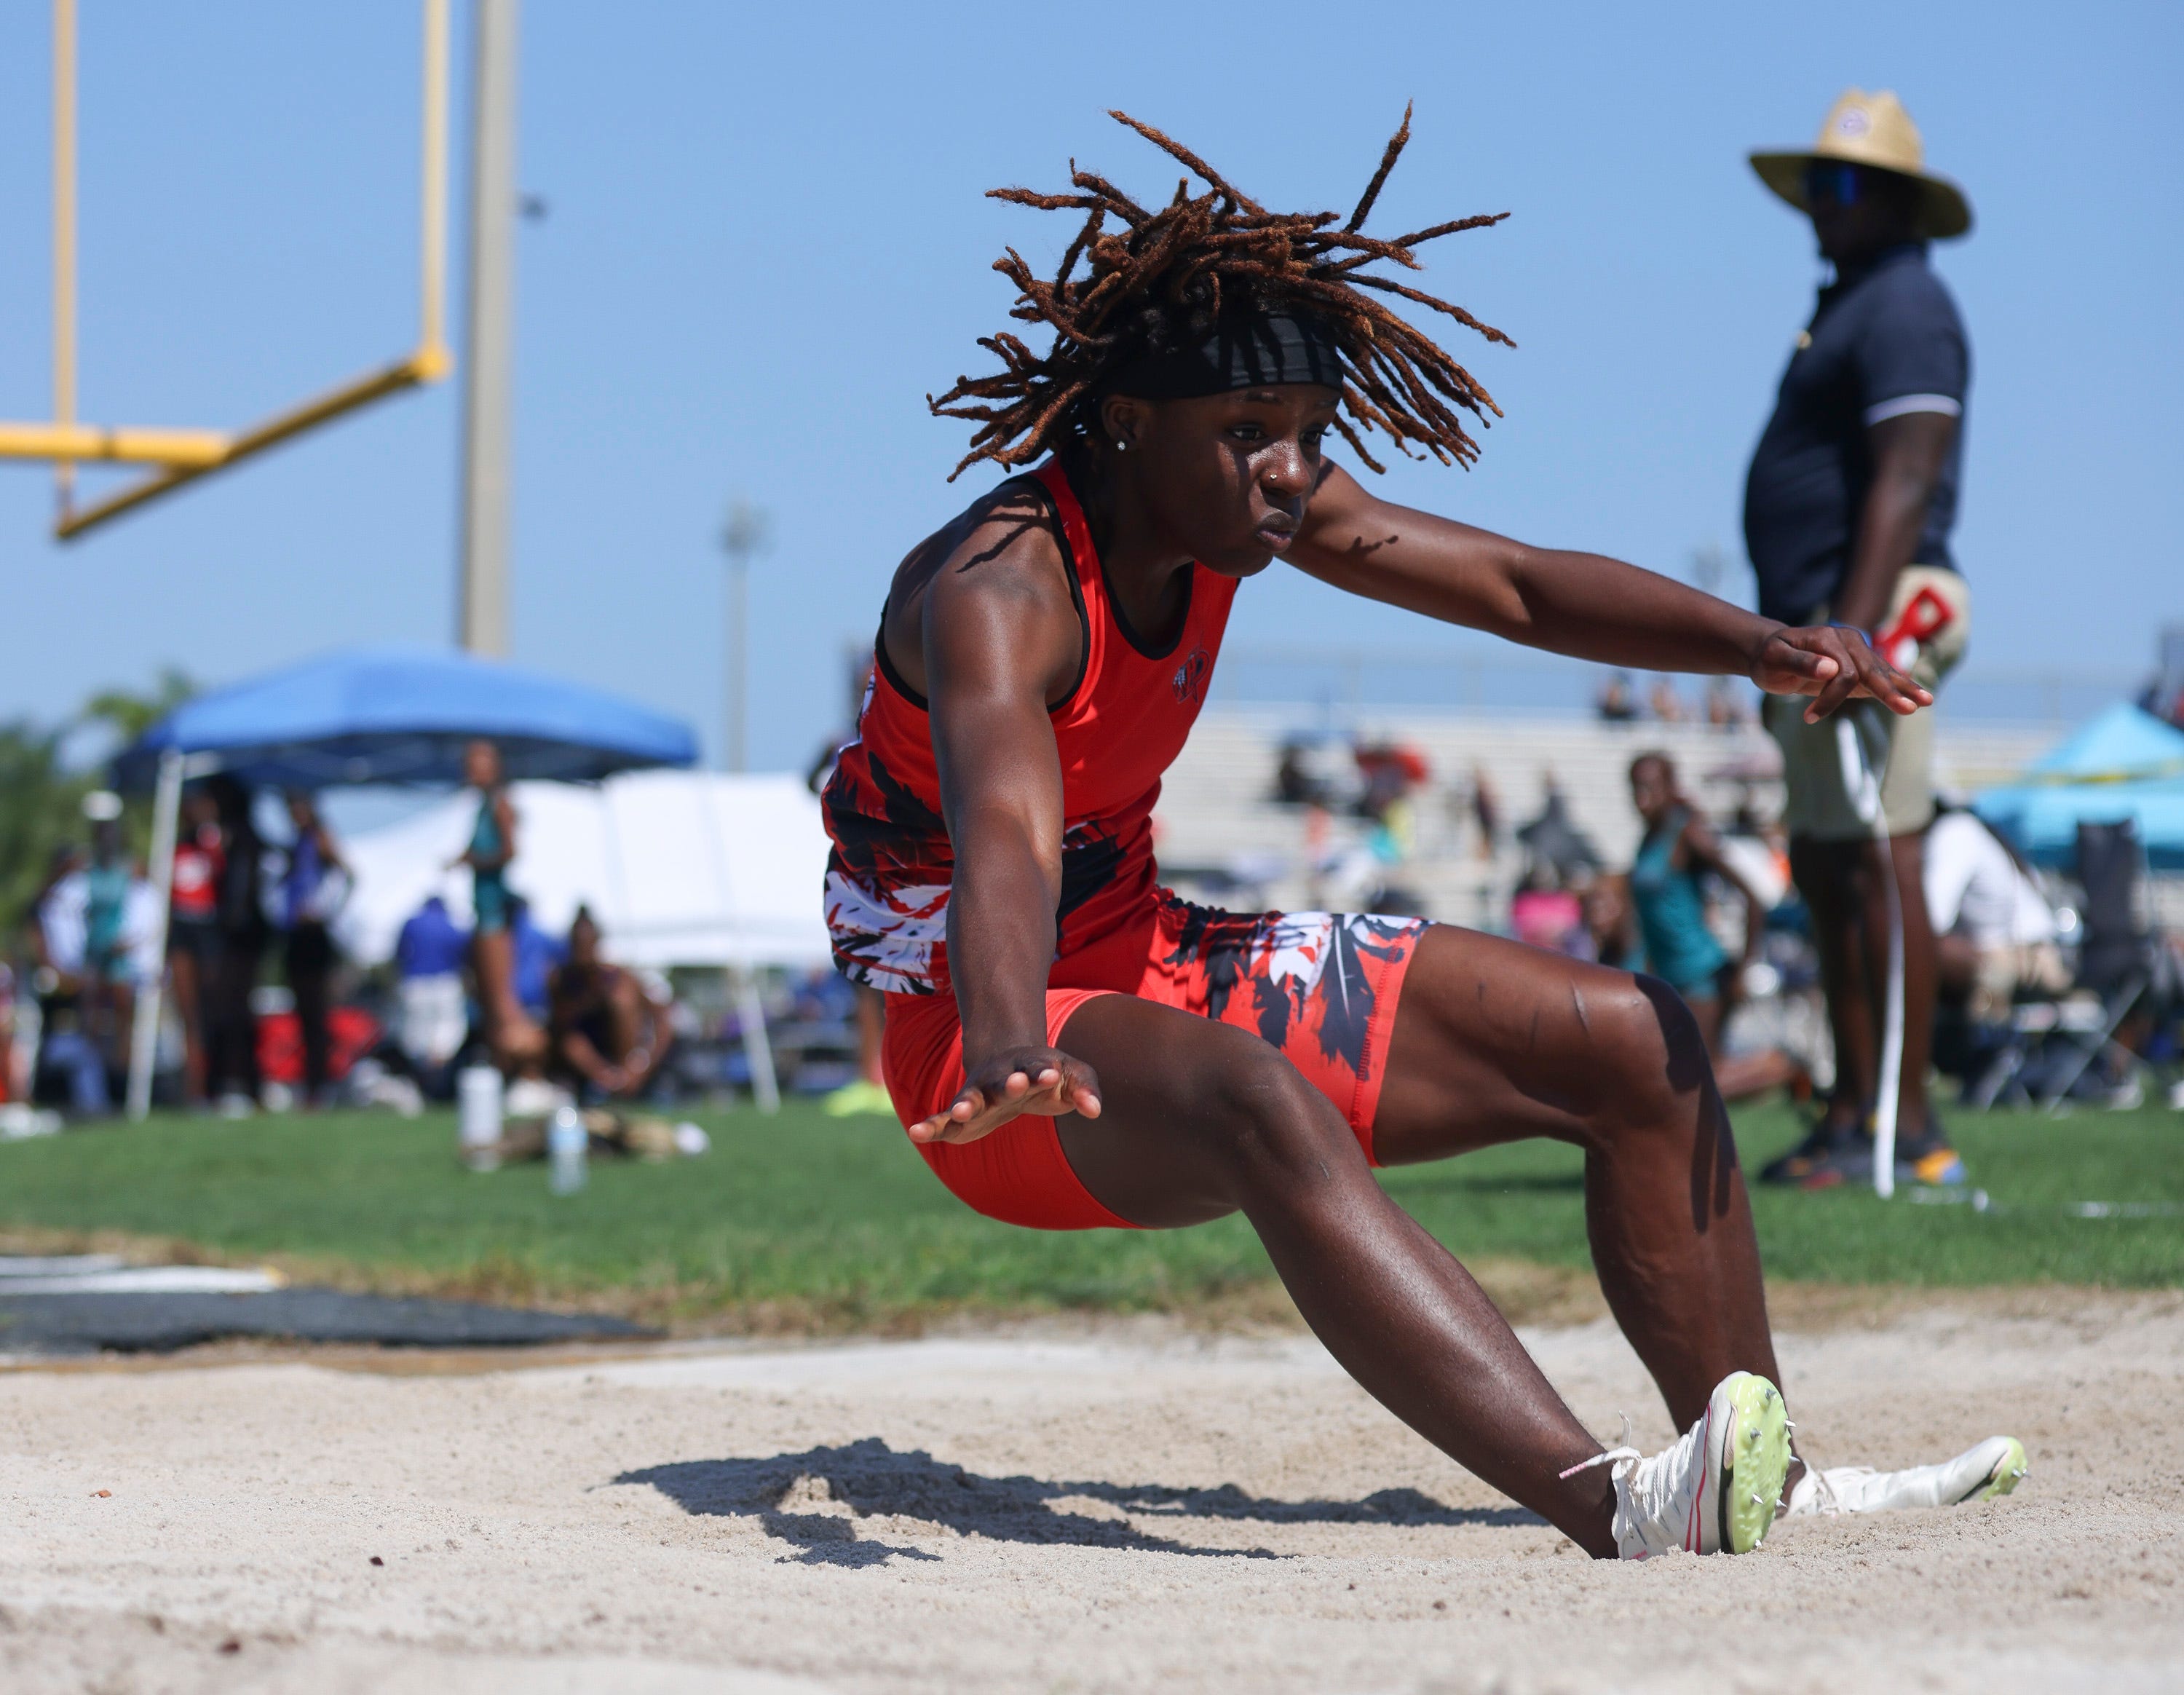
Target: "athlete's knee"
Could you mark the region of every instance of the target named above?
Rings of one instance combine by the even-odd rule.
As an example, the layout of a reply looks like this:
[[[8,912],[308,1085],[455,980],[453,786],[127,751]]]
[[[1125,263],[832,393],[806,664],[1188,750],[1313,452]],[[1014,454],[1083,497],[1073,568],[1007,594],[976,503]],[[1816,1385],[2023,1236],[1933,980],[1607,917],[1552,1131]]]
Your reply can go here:
[[[1199,1091],[1197,1123],[1206,1149],[1235,1188],[1240,1203],[1254,1190],[1269,1184],[1290,1189],[1301,1180],[1329,1176],[1336,1166],[1363,1163],[1355,1139],[1330,1103],[1275,1048],[1247,1032],[1215,1024]]]
[[[1642,1131],[1689,1128],[1693,1099],[1711,1087],[1711,1063],[1701,1028],[1684,1000],[1663,981],[1641,973],[1628,979],[1628,987],[1605,997],[1608,1004],[1594,1008],[1591,1023],[1599,1034],[1598,1108],[1596,1116],[1606,1129]]]

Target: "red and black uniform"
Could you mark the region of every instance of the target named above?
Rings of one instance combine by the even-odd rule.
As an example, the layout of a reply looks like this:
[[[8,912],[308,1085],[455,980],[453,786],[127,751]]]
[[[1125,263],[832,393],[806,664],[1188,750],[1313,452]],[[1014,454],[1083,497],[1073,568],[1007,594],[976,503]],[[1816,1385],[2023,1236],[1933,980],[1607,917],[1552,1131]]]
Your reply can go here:
[[[1401,979],[1424,927],[1418,920],[1322,913],[1233,914],[1188,904],[1157,885],[1150,818],[1164,772],[1178,755],[1205,700],[1237,581],[1194,564],[1185,615],[1175,638],[1156,650],[1137,638],[1112,597],[1079,505],[1058,463],[1036,471],[1072,573],[1072,592],[1084,633],[1083,662],[1073,688],[1050,710],[1062,773],[1064,821],[1056,951],[1045,1001],[1050,1044],[1078,1007],[1101,993],[1128,993],[1253,1029],[1283,1051],[1345,1114],[1367,1151]],[[883,634],[855,740],[844,749],[822,800],[833,846],[825,906],[838,967],[889,995],[884,1071],[898,1114],[906,1124],[946,1109],[963,1084],[961,1035],[944,939],[955,855],[943,817],[928,707],[888,661]],[[975,1209],[1007,1221],[1052,1229],[1125,1224],[1085,1191],[1069,1168],[1050,1118],[1027,1114],[974,1143],[925,1145],[919,1150],[944,1183]]]
[[[175,850],[171,876],[169,939],[170,951],[185,952],[208,966],[216,956],[220,948],[219,906],[220,885],[226,869],[226,854],[219,828],[208,825],[179,839]]]

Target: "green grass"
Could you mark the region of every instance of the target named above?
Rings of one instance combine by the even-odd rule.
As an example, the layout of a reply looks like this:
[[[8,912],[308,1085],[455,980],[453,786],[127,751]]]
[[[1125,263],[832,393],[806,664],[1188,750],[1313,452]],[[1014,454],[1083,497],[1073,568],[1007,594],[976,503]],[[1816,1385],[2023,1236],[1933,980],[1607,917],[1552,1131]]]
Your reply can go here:
[[[538,1165],[475,1176],[457,1165],[450,1118],[334,1114],[230,1123],[176,1118],[0,1146],[0,1229],[21,1241],[87,1241],[105,1235],[155,1240],[229,1260],[267,1257],[356,1285],[585,1300],[665,1318],[798,1325],[883,1325],[950,1308],[1187,1308],[1265,1299],[1270,1272],[1251,1231],[1237,1219],[1183,1232],[1050,1234],[1013,1229],[978,1218],[942,1190],[890,1123],[833,1120],[794,1103],[771,1121],[749,1112],[700,1116],[716,1136],[710,1156],[657,1166],[595,1162],[588,1190],[554,1199]],[[2047,1282],[2144,1287],[2184,1285],[2184,1218],[2081,1219],[2064,1208],[2081,1201],[2184,1203],[2184,1118],[2153,1110],[2115,1115],[1958,1117],[1952,1128],[1994,1211],[1875,1201],[1869,1193],[1758,1195],[1761,1241],[1774,1277],[1834,1283],[1974,1285]],[[1390,1187],[1435,1234],[1465,1258],[1585,1268],[1578,1155],[1557,1146],[1530,1144],[1387,1174]],[[1744,1158],[1754,1168],[1797,1133],[1787,1112],[1761,1109],[1739,1118]]]

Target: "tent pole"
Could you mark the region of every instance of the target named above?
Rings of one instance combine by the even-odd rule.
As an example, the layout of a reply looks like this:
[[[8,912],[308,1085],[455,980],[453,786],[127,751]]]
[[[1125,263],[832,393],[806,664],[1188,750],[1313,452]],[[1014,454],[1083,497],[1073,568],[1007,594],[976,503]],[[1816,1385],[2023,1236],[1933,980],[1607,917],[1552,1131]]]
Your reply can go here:
[[[162,1006],[173,869],[186,756],[171,747],[160,755],[155,793],[151,856],[151,878],[155,895],[153,965],[151,977],[136,1001],[125,1108],[131,1122],[141,1122],[148,1116]]]
[[[777,1082],[756,973],[745,964],[729,967],[755,1102],[762,1114],[772,1115],[778,1112],[780,1101]]]

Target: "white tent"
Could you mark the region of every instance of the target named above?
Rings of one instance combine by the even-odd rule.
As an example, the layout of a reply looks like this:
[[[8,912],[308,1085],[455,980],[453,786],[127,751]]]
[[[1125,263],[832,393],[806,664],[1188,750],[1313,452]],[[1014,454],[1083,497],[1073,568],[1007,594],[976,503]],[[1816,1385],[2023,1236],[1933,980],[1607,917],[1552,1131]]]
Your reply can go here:
[[[794,775],[734,776],[656,769],[614,777],[596,786],[526,781],[511,786],[518,846],[509,883],[530,902],[535,922],[550,933],[565,932],[579,905],[588,905],[601,925],[609,956],[630,966],[824,966],[830,956],[821,906],[827,847],[816,800]],[[343,845],[356,886],[337,925],[348,956],[367,965],[390,958],[402,925],[431,893],[442,893],[458,923],[470,923],[471,878],[446,867],[467,845],[479,803],[467,793],[453,795],[399,822],[354,836]]]

